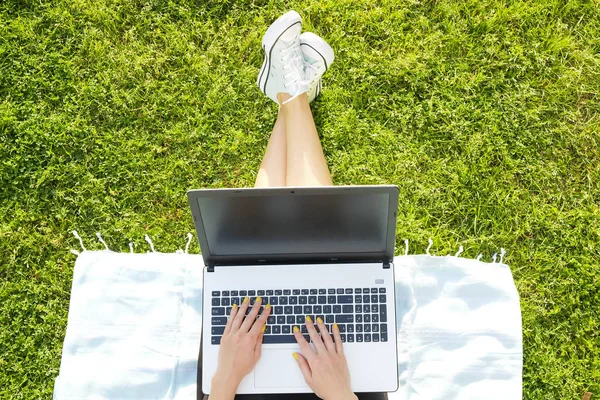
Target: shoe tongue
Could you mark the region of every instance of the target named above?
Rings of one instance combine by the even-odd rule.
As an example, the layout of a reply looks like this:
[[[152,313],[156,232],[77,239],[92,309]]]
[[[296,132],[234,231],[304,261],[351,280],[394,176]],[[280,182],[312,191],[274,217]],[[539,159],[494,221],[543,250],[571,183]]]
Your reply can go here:
[[[279,40],[287,47],[293,46],[297,38],[293,37],[285,38],[286,37],[282,37],[277,40]]]
[[[283,41],[285,44],[289,44],[299,40],[298,32],[293,29],[289,29],[279,37],[278,41],[279,40]]]

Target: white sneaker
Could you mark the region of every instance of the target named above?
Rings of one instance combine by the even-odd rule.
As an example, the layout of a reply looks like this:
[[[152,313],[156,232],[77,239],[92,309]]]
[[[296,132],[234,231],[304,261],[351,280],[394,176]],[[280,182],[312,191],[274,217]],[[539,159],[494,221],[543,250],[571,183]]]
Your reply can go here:
[[[300,46],[301,18],[297,12],[289,11],[278,19],[269,27],[262,40],[262,46],[265,53],[265,58],[258,77],[257,84],[261,90],[270,98],[278,104],[277,94],[281,92],[288,93],[294,98],[303,93],[307,92],[309,88],[305,75],[304,60]]]
[[[305,63],[305,75],[309,85],[308,98],[310,103],[318,96],[321,90],[321,78],[334,61],[334,54],[333,50],[326,41],[317,35],[311,32],[306,32],[300,35],[300,43]]]

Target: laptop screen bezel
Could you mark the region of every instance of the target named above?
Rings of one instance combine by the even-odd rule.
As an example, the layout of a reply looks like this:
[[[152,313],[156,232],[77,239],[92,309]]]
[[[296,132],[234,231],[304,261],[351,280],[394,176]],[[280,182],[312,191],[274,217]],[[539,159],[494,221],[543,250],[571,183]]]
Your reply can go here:
[[[212,189],[190,190],[187,194],[198,239],[205,265],[209,266],[224,265],[259,265],[282,264],[323,263],[339,262],[343,263],[354,262],[392,262],[394,253],[398,199],[398,187],[391,185],[379,185],[375,186],[342,186],[320,187],[291,187],[269,188],[221,189]],[[198,199],[204,197],[235,197],[272,195],[277,196],[322,195],[345,194],[376,194],[383,193],[388,194],[387,225],[385,251],[369,252],[335,253],[301,254],[260,254],[238,255],[211,255],[207,236],[205,231]]]

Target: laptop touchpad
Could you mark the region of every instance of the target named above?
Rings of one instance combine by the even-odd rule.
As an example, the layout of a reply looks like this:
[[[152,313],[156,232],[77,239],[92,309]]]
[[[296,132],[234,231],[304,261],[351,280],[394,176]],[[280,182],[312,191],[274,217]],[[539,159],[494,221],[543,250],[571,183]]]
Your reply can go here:
[[[312,391],[308,388],[301,371],[292,355],[293,352],[299,350],[290,348],[284,349],[263,349],[261,357],[255,368],[255,388],[298,388],[301,392]]]

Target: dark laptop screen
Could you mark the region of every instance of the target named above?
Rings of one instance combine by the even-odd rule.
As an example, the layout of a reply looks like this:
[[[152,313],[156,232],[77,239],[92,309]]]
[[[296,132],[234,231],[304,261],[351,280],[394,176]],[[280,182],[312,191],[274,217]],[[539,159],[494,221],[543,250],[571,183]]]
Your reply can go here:
[[[203,225],[211,256],[312,254],[327,253],[382,253],[386,250],[388,230],[388,217],[390,198],[389,193],[344,193],[323,195],[309,194],[221,197],[199,197],[198,202]]]

